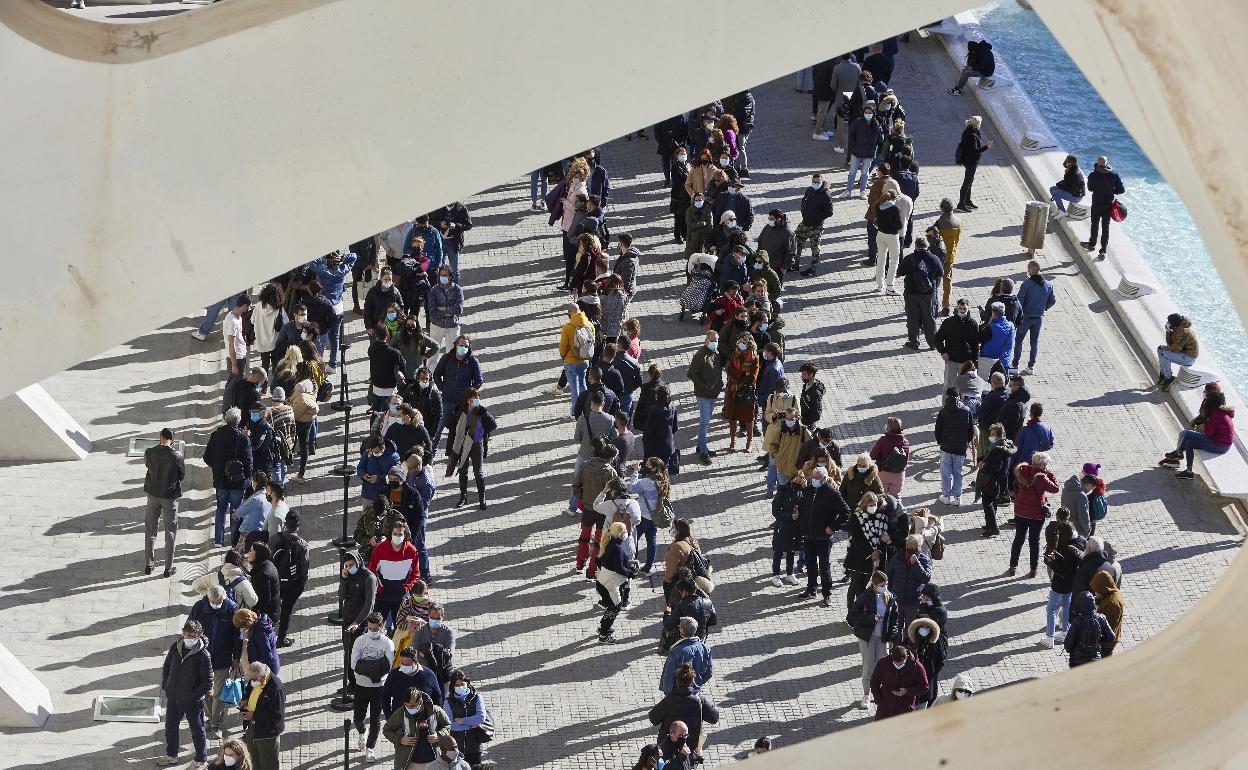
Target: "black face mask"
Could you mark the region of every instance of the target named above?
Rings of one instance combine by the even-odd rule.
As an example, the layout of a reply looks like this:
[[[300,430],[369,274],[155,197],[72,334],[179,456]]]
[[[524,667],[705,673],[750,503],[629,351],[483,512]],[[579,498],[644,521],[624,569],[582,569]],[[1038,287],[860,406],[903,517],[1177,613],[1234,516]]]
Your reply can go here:
[[[388,487],[391,489],[397,489],[401,486],[401,482],[396,480],[388,480]]]

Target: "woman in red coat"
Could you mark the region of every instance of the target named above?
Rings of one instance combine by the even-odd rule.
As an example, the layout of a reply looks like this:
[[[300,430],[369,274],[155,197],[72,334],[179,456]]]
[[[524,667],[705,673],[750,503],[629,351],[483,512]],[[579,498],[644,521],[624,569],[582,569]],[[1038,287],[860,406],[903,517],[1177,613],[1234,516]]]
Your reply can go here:
[[[1036,578],[1039,556],[1039,535],[1045,518],[1047,495],[1058,492],[1060,488],[1053,473],[1048,470],[1049,456],[1044,452],[1035,452],[1029,462],[1020,463],[1014,471],[1017,488],[1014,508],[1016,529],[1011,551],[1010,565],[1004,576],[1015,576],[1024,538],[1029,541],[1030,555],[1030,572],[1028,577]]]
[[[738,335],[737,341],[728,358],[727,367],[727,390],[724,405],[724,416],[728,423],[730,438],[729,452],[736,452],[737,422],[743,423],[746,431],[745,452],[751,452],[754,430],[756,399],[756,387],[760,366],[756,343],[750,334]]]

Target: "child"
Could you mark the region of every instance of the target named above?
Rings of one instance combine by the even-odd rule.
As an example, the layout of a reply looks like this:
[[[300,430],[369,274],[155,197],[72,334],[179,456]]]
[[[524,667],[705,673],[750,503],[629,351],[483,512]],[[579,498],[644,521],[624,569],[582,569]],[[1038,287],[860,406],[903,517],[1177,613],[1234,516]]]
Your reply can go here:
[[[641,362],[640,323],[638,319],[633,318],[626,319],[621,327],[628,341],[626,351],[630,357],[639,363]]]
[[[1087,495],[1091,528],[1091,533],[1095,535],[1096,523],[1105,518],[1107,511],[1106,486],[1104,479],[1099,476],[1100,464],[1088,462],[1084,464],[1082,469],[1084,474],[1082,480],[1083,491]]]

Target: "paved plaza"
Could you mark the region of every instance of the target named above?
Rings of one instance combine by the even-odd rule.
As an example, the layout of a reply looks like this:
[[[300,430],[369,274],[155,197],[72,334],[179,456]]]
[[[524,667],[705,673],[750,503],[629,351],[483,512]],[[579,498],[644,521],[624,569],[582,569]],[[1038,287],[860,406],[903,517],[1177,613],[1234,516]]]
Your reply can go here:
[[[428,531],[436,598],[448,604],[448,622],[459,634],[457,657],[495,715],[499,730],[489,754],[503,768],[613,769],[629,766],[656,733],[645,714],[657,701],[662,658],[655,654],[661,607],[661,572],[639,583],[615,627],[619,645],[599,646],[593,584],[571,573],[578,523],[563,513],[574,452],[566,398],[540,395],[558,377],[556,345],[565,299],[552,290],[563,272],[558,230],[531,210],[526,177],[464,200],[474,220],[462,264],[468,332],[485,373],[484,401],[499,422],[486,467],[490,509],[454,508],[454,483],[441,483]],[[0,565],[0,641],[51,688],[58,710],[43,731],[13,731],[0,738],[0,767],[112,768],[148,765],[163,752],[160,725],[91,722],[92,699],[99,691],[156,694],[161,660],[190,606],[189,578],[210,553],[210,478],[198,456],[218,410],[223,359],[219,334],[200,344],[187,334],[200,317],[189,308],[187,317],[51,379],[44,386],[92,434],[95,450],[84,462],[0,466],[8,557]],[[949,607],[949,655],[941,683],[965,672],[983,689],[1067,670],[1064,654],[1037,648],[1048,582],[999,577],[1008,562],[1009,536],[981,541],[982,512],[968,503],[955,512],[939,503],[938,451],[931,432],[942,389],[939,355],[905,350],[902,299],[874,293],[874,268],[863,268],[865,201],[837,201],[817,279],[794,278],[786,288],[787,376],[795,383],[800,362],[816,360],[827,388],[825,417],[847,457],[870,448],[890,415],[902,418],[914,451],[904,492],[907,505],[930,505],[945,516],[948,550],[933,572]],[[1109,485],[1109,517],[1097,530],[1116,545],[1125,575],[1124,654],[1168,625],[1200,599],[1234,557],[1242,538],[1235,510],[1199,481],[1183,483],[1154,464],[1172,444],[1179,423],[1102,299],[1084,278],[1070,245],[1051,235],[1039,259],[1059,298],[1046,318],[1037,372],[1027,383],[1057,437],[1052,459],[1060,483],[1087,461],[1099,462]],[[720,455],[709,469],[688,461],[672,486],[676,512],[690,519],[714,566],[720,626],[711,633],[716,674],[706,689],[723,714],[707,743],[707,765],[728,763],[765,734],[786,745],[870,720],[858,709],[860,662],[839,589],[832,609],[770,585],[771,508],[753,454]],[[303,513],[314,569],[292,627],[299,644],[281,652],[288,693],[284,768],[342,768],[343,716],[326,708],[342,674],[338,630],[323,621],[336,604],[336,553],[326,542],[341,530],[342,484],[327,471],[341,460],[341,419],[329,414],[305,484],[289,486],[291,505]],[[641,318],[644,362],[658,362],[679,398],[681,448],[691,458],[697,414],[684,366],[702,339],[700,326],[675,319],[684,282],[682,248],[674,244],[654,141],[606,143],[600,153],[614,183],[608,222],[613,233],[633,232],[644,253],[633,317]],[[978,113],[974,96],[946,96],[955,68],[934,42],[916,37],[902,47],[894,80],[922,168],[915,231],[932,221],[941,197],[955,197],[963,173],[951,160],[966,115]],[[757,88],[758,124],[749,144],[749,194],[756,214],[751,242],[773,206],[787,212],[796,227],[798,201],[811,171],[839,166],[828,142],[810,141],[809,99],[787,78]],[[997,277],[1023,275],[1026,259],[1017,244],[1023,204],[1033,197],[1000,142],[986,156],[975,186],[979,212],[963,216],[954,294],[983,305]],[[183,501],[177,578],[142,576],[142,460],[124,457],[129,438],[150,437],[167,424],[187,441],[193,491]],[[360,404],[368,372],[360,318],[351,315],[350,390]],[[724,422],[713,423],[712,448],[725,448]],[[382,741],[378,767],[389,767],[392,752]],[[843,534],[832,550],[837,564],[845,551]]]

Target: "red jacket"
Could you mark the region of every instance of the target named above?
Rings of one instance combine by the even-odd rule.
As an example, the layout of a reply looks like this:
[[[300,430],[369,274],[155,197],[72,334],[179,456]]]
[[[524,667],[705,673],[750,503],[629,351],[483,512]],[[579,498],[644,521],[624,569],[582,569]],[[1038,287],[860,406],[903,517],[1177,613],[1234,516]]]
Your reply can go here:
[[[1039,471],[1028,463],[1021,463],[1015,470],[1017,484],[1014,510],[1015,516],[1042,521],[1045,517],[1043,507],[1047,500],[1048,494],[1058,492],[1060,488],[1053,473],[1047,470]]]
[[[894,666],[890,655],[886,655],[877,662],[870,679],[870,687],[877,705],[875,717],[876,721],[889,717],[914,711],[916,698],[927,696],[929,685],[928,676],[921,662],[916,659],[912,653],[908,653],[906,662],[903,668],[899,670]],[[905,690],[902,696],[893,695],[893,691],[898,689]]]
[[[722,322],[731,322],[738,310],[745,305],[739,298],[734,301],[725,294],[715,300],[710,306],[706,315],[709,329]]]
[[[1204,426],[1204,432],[1217,446],[1228,447],[1234,443],[1235,432],[1233,419],[1235,410],[1228,410],[1224,408],[1219,408],[1211,411]]]
[[[910,452],[908,440],[903,433],[891,434],[886,433],[879,438],[869,453],[871,458],[883,471],[883,461],[892,451],[896,447],[900,447],[907,455],[907,465]]]
[[[405,540],[399,549],[394,548],[390,539],[386,538],[373,548],[368,569],[378,577],[378,593],[388,600],[401,600],[411,589],[415,582],[420,576],[417,550],[410,540]]]

